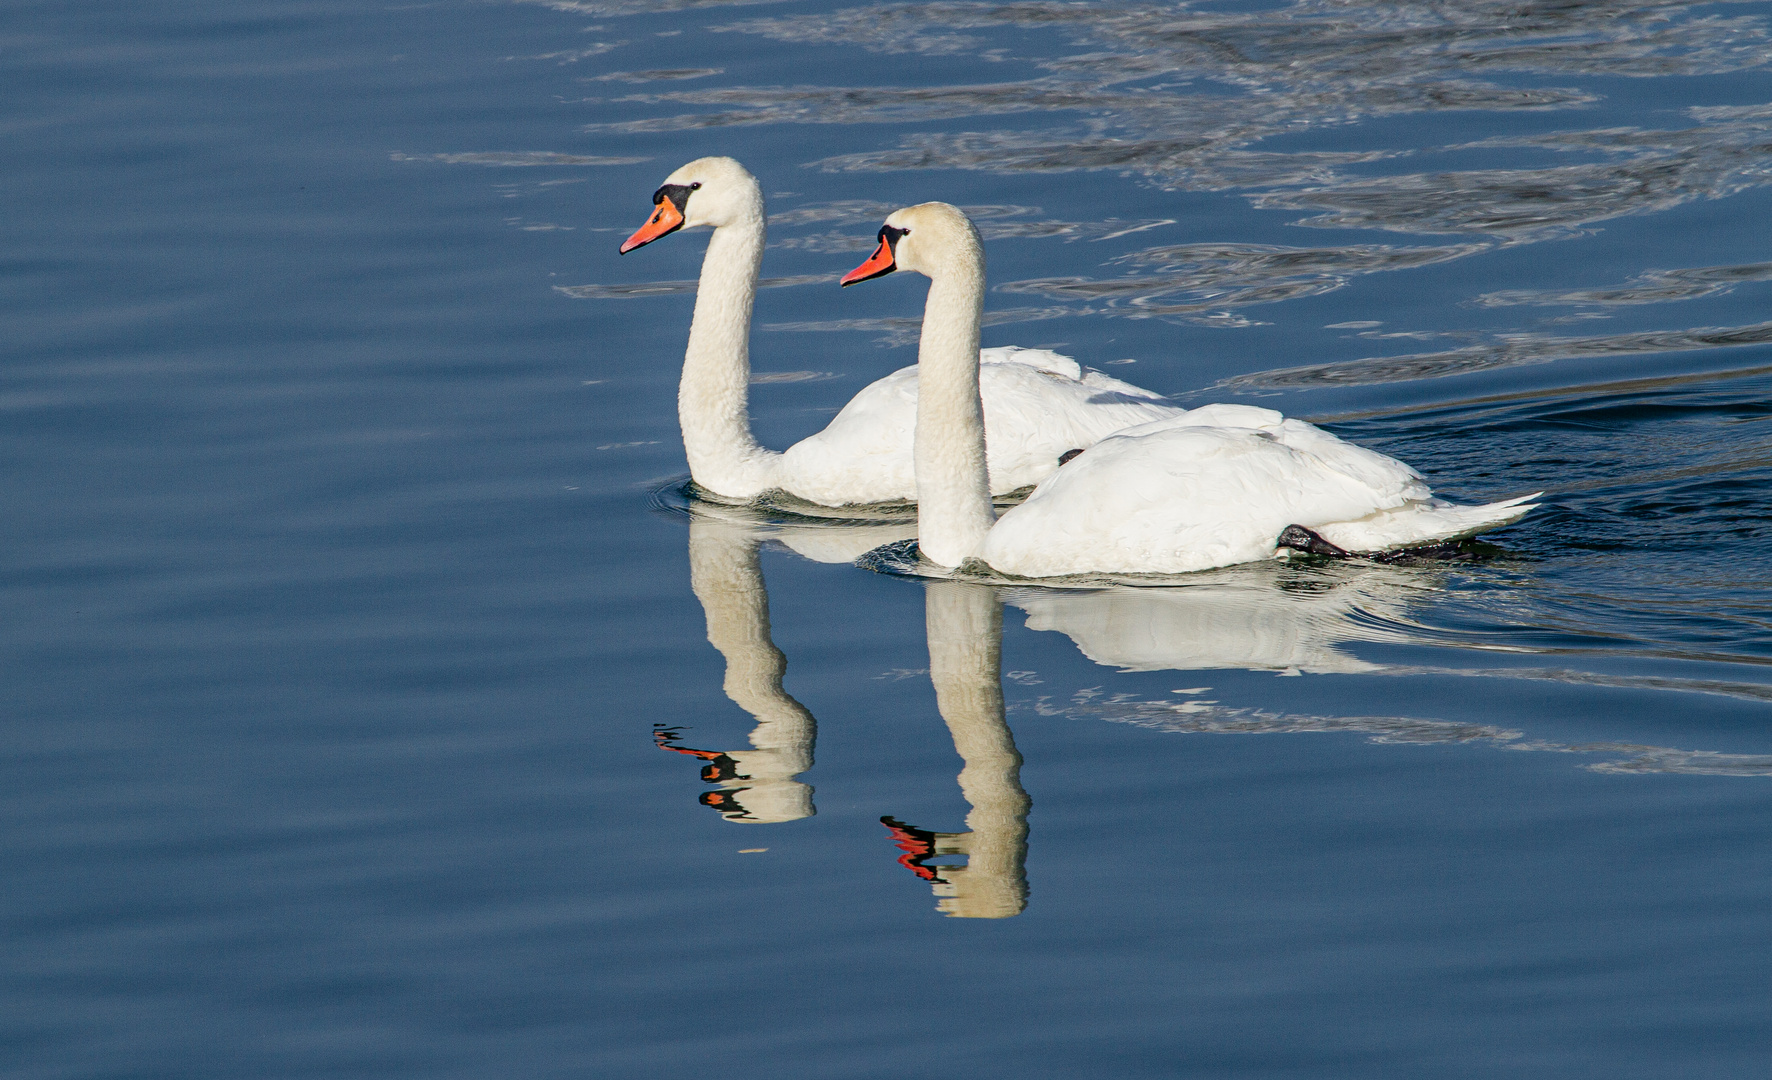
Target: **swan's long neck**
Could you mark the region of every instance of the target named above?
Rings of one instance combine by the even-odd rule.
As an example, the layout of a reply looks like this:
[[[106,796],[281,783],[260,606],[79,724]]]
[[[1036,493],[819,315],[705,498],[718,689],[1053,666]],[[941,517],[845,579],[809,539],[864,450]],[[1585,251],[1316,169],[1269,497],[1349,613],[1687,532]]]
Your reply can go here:
[[[751,320],[765,237],[765,227],[760,207],[753,220],[743,220],[719,227],[711,235],[703,265],[679,390],[680,424],[692,477],[700,487],[733,498],[751,498],[769,489],[778,455],[761,448],[752,437],[748,413],[749,358],[748,349]]]
[[[925,557],[943,566],[958,566],[968,557],[977,554],[996,519],[989,492],[985,436],[978,367],[984,280],[983,252],[973,242],[931,279],[920,338],[917,415],[913,447],[918,497],[919,548]]]
[[[954,889],[939,908],[951,916],[999,918],[1017,915],[1024,909],[1028,891],[1025,872],[1030,801],[1018,778],[1022,760],[1005,719],[1000,670],[1002,612],[999,600],[987,586],[941,580],[926,585],[926,618],[931,676],[940,710],[965,766],[958,776],[963,796],[971,805],[966,834],[942,834],[945,847],[969,856],[964,868],[942,868]]]

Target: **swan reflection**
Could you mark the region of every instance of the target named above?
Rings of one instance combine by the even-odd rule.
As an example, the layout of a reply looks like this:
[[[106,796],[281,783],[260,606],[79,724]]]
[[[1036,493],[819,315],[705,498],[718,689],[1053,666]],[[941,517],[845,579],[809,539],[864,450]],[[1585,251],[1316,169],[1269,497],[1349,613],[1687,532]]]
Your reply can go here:
[[[1165,588],[1119,587],[1072,591],[1025,588],[1007,590],[1005,600],[1027,613],[1028,629],[1063,632],[1093,662],[1127,671],[1219,669],[1271,670],[1288,673],[1366,673],[1387,670],[1343,650],[1346,644],[1365,641],[1399,641],[1422,636],[1406,615],[1410,606],[1442,588],[1446,574],[1438,568],[1367,565],[1295,566],[1282,562],[1199,574],[1197,583]]]
[[[709,641],[726,658],[725,694],[758,721],[749,738],[752,749],[710,750],[685,746],[676,727],[656,728],[659,747],[706,761],[701,779],[717,786],[699,798],[729,821],[761,824],[795,820],[814,815],[813,788],[795,778],[813,766],[816,718],[782,687],[787,660],[773,642],[759,548],[766,541],[776,542],[815,562],[848,562],[869,549],[915,535],[915,522],[770,524],[750,508],[697,502],[688,504],[690,581],[706,617]],[[937,833],[887,819],[905,854],[900,861],[929,882],[939,899],[938,909],[951,916],[999,918],[1020,914],[1026,902],[1025,856],[1029,800],[1018,779],[1021,760],[1006,722],[1000,675],[1002,609],[999,595],[987,586],[941,581],[928,583],[926,620],[931,676],[941,712],[964,764],[958,781],[970,807],[965,832]],[[964,855],[965,865],[939,865],[932,860]]]
[[[1030,800],[1018,779],[1022,760],[1006,721],[1001,679],[1002,610],[1000,597],[988,586],[949,581],[926,583],[926,628],[931,673],[939,709],[964,765],[958,777],[962,795],[971,807],[966,819],[967,831],[954,833],[925,831],[889,816],[882,819],[902,852],[900,863],[931,883],[940,912],[952,917],[1003,918],[1021,914],[1028,896],[1025,868]],[[931,860],[945,856],[965,856],[964,865],[935,864]]]
[[[1025,867],[1030,799],[1018,778],[1022,759],[1007,721],[1001,664],[1004,603],[1022,610],[1029,629],[1064,633],[1091,662],[1128,671],[1236,669],[1279,672],[1550,678],[1556,671],[1401,667],[1364,660],[1344,648],[1353,643],[1469,644],[1418,622],[1412,612],[1440,594],[1453,571],[1442,564],[1279,564],[1195,574],[1190,584],[1157,588],[1120,586],[1080,589],[1014,587],[953,579],[923,579],[929,672],[943,720],[963,765],[957,780],[969,809],[962,831],[944,832],[889,816],[883,818],[901,865],[928,883],[943,915],[999,919],[1021,914],[1030,897]],[[699,798],[728,821],[763,825],[813,816],[813,788],[797,778],[814,764],[817,721],[782,685],[787,660],[773,642],[759,548],[773,542],[817,562],[838,563],[915,533],[915,522],[772,521],[757,509],[690,500],[675,507],[688,517],[691,583],[706,616],[708,639],[725,659],[724,693],[757,721],[746,749],[691,748],[674,726],[654,730],[659,747],[703,761],[702,779],[714,786]],[[1602,772],[1772,776],[1772,755],[1729,754],[1612,742],[1554,743],[1502,726],[1404,716],[1313,716],[1219,703],[1201,687],[1153,700],[1093,689],[1017,703],[1035,715],[1103,720],[1187,734],[1358,733],[1379,744],[1479,744],[1501,750],[1604,756],[1584,766]],[[1741,696],[1746,689],[1717,686],[1707,691]],[[1704,689],[1684,682],[1669,689]]]
[[[716,810],[726,821],[759,824],[798,820],[816,814],[812,787],[795,778],[813,766],[817,724],[811,713],[782,687],[787,661],[772,641],[767,591],[758,551],[765,541],[779,542],[807,559],[828,563],[849,562],[868,549],[914,535],[914,522],[844,523],[811,522],[797,526],[773,525],[753,508],[690,500],[675,507],[688,515],[691,586],[705,614],[708,640],[725,658],[724,694],[756,720],[747,749],[704,749],[683,745],[679,728],[661,725],[653,733],[660,748],[704,760],[701,778],[715,787],[702,793],[699,802]]]
[[[717,810],[729,822],[766,823],[794,820],[814,815],[813,788],[793,778],[812,767],[817,722],[808,710],[782,688],[787,660],[771,639],[767,594],[759,559],[760,536],[747,525],[697,513],[691,517],[688,545],[692,587],[705,612],[708,640],[726,659],[723,692],[758,721],[750,736],[751,749],[707,750],[681,746],[676,728],[658,728],[654,735],[660,747],[707,761],[701,778],[719,786],[702,794],[700,802]]]

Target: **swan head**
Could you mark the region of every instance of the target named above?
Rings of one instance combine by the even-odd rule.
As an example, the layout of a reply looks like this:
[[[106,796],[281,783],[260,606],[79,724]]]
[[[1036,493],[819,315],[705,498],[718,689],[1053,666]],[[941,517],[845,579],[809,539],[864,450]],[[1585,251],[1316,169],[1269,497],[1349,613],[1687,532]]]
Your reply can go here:
[[[982,246],[977,230],[961,210],[947,203],[930,202],[900,209],[889,215],[878,234],[879,244],[869,259],[844,276],[840,283],[845,286],[885,275],[901,269],[913,271],[932,278],[963,268],[975,268],[982,275]]]
[[[622,244],[619,251],[624,254],[680,229],[707,226],[717,227],[748,221],[762,222],[763,202],[761,188],[756,178],[737,161],[728,157],[703,157],[675,170],[653,194],[654,211],[645,224]]]

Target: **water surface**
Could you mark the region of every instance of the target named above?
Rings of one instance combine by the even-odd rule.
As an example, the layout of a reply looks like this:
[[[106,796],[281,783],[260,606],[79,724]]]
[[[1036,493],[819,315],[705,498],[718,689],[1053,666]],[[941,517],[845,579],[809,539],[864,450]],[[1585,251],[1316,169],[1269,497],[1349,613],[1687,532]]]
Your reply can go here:
[[[15,1076],[749,1076],[1734,1077],[1766,1072],[1772,792],[1769,474],[1772,11],[1766,4],[476,3],[364,6],[259,0],[179,7],[14,5],[0,18],[5,166],[3,470],[5,945],[0,1057]],[[665,174],[702,154],[736,155],[763,179],[772,217],[753,347],[757,436],[778,449],[814,431],[866,382],[911,361],[923,286],[909,274],[838,292],[887,211],[930,198],[968,206],[988,242],[987,345],[1049,346],[1189,405],[1227,399],[1280,408],[1414,463],[1442,494],[1470,502],[1546,490],[1543,508],[1457,558],[1230,567],[1166,589],[997,587],[872,574],[850,560],[911,530],[900,520],[844,525],[702,504],[685,495],[673,395],[704,238],[691,232],[616,258]]]

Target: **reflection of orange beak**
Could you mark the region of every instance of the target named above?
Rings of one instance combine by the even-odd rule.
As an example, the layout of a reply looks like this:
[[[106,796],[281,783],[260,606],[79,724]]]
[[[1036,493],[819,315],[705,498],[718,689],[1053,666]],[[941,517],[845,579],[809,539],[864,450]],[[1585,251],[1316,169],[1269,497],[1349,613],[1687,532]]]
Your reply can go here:
[[[897,861],[921,878],[932,882],[947,884],[946,880],[939,876],[937,869],[924,865],[925,860],[936,855],[935,833],[909,825],[890,816],[883,816],[880,821],[888,828],[895,846],[905,853]]]
[[[671,198],[661,196],[650,219],[621,245],[618,253],[623,254],[649,243],[681,227],[684,219]]]
[[[844,287],[893,272],[896,268],[893,250],[883,237],[873,254],[863,263],[840,278],[840,285]]]

